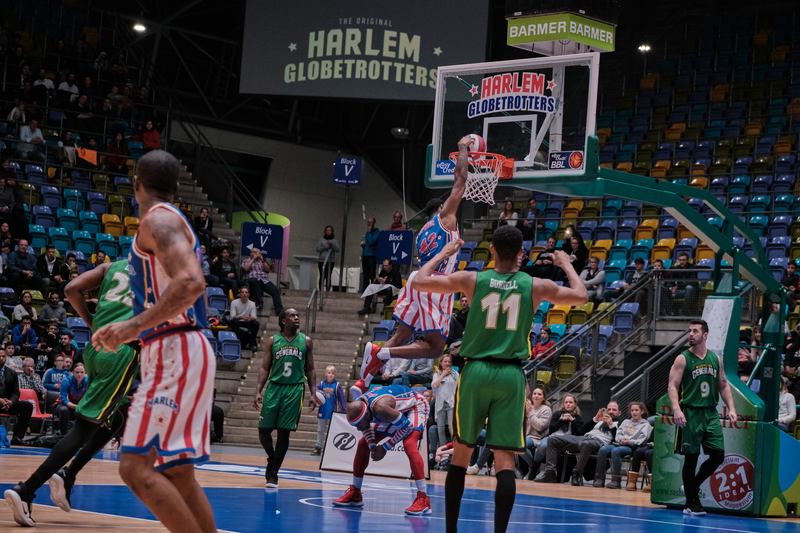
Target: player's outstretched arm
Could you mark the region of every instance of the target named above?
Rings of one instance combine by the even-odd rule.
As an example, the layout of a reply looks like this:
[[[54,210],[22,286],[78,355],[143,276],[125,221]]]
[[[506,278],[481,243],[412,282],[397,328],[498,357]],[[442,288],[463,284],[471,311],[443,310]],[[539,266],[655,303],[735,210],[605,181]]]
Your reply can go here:
[[[456,239],[448,243],[434,258],[429,261],[417,272],[413,282],[415,289],[424,291],[449,294],[460,292],[471,298],[475,285],[476,276],[475,272],[460,271],[449,275],[433,275],[436,266],[449,257],[457,253],[464,242],[460,239]]]
[[[263,389],[271,370],[272,360],[272,350],[274,341],[274,337],[270,336],[265,346],[265,352],[263,358],[261,367],[259,369],[255,394],[253,405],[259,409],[262,398],[262,393]]]
[[[450,194],[444,203],[442,209],[440,216],[442,223],[446,228],[451,230],[456,228],[457,224],[456,216],[458,208],[461,202],[466,188],[466,184],[468,169],[468,149],[472,139],[468,136],[464,136],[458,143],[458,156],[454,173],[454,182]]]
[[[306,337],[306,347],[305,366],[304,370],[308,386],[310,393],[310,397],[313,403],[318,406],[323,405],[316,396],[316,389],[315,387],[316,381],[313,356],[313,343],[311,337]]]
[[[139,228],[137,238],[142,248],[155,254],[163,269],[171,281],[156,303],[140,314],[127,321],[107,325],[95,332],[91,340],[95,346],[115,352],[119,345],[136,339],[142,331],[164,323],[188,309],[205,291],[205,283],[201,268],[192,246],[193,237],[182,218],[170,211],[157,209],[147,216]]]
[[[538,302],[545,300],[557,305],[580,305],[585,304],[588,300],[588,292],[583,282],[574,269],[570,261],[569,257],[565,252],[558,250],[553,253],[553,262],[565,272],[569,283],[569,287],[556,285],[553,281],[544,279],[537,279],[533,284],[533,291],[534,301],[538,306]]]
[[[98,289],[101,285],[104,277],[110,266],[110,263],[102,263],[96,267],[85,272],[68,283],[64,290],[65,296],[74,309],[89,327],[92,328],[93,316],[89,310],[83,295],[87,291],[92,291]]]

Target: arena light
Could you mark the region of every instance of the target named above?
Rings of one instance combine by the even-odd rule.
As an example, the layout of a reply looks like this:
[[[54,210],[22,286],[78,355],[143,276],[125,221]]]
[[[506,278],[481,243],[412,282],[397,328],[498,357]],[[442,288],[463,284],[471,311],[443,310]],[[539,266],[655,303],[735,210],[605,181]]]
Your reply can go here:
[[[132,29],[138,33],[144,33],[147,29],[147,28],[144,24],[140,23],[135,23],[132,28]]]
[[[651,46],[643,43],[638,46],[638,50],[642,53],[648,53],[650,50],[651,52]]]

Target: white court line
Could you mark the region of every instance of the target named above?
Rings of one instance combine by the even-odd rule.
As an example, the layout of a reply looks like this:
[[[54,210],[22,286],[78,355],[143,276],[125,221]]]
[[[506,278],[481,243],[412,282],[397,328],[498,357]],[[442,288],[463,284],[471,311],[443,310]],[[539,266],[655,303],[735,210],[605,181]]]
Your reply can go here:
[[[297,500],[303,504],[324,509],[337,510],[373,514],[396,517],[420,518],[444,520],[444,517],[428,515],[399,515],[396,513],[391,513],[367,510],[362,508],[329,506],[321,504],[311,503],[311,500],[332,500],[335,498],[329,497],[311,497]],[[526,525],[568,526],[582,525],[589,526],[596,526],[599,524],[591,523],[577,524],[573,522],[558,523],[554,522],[520,522],[510,521],[509,524]],[[493,523],[493,520],[488,520],[459,518],[459,521],[470,522],[489,523]]]

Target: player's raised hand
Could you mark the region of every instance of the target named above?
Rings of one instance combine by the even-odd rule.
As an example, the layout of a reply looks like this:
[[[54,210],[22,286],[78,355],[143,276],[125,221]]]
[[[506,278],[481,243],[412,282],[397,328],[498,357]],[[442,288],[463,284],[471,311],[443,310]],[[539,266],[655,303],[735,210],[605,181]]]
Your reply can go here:
[[[108,351],[112,352],[117,351],[120,345],[137,339],[139,332],[132,320],[109,324],[101,328],[94,333],[92,337],[92,344],[97,351]]]
[[[554,264],[563,270],[565,270],[572,267],[570,256],[562,250],[555,250],[552,255],[552,259]]]
[[[458,142],[458,147],[460,148],[464,148],[469,149],[472,142],[473,142],[473,138],[469,135],[465,135],[465,136],[461,138]]]
[[[447,243],[442,249],[441,254],[445,257],[449,257],[453,255],[458,252],[465,242],[461,239],[454,239]]]

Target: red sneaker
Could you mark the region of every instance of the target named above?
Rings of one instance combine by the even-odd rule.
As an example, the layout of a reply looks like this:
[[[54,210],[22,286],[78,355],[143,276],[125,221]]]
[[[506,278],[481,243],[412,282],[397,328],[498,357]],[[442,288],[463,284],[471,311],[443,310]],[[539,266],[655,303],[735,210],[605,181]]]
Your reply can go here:
[[[333,502],[333,506],[348,507],[363,507],[363,498],[360,490],[351,484],[344,494]]]
[[[429,497],[424,492],[418,491],[415,499],[411,505],[405,511],[406,514],[411,515],[427,515],[432,513]]]
[[[377,374],[386,362],[378,358],[378,353],[381,347],[379,345],[369,342],[364,346],[363,358],[361,366],[360,378],[362,379],[371,374]]]
[[[350,388],[350,394],[351,400],[356,400],[364,393],[368,390],[368,386],[366,384],[363,379],[358,379]]]

